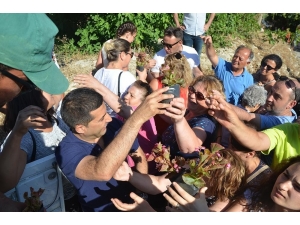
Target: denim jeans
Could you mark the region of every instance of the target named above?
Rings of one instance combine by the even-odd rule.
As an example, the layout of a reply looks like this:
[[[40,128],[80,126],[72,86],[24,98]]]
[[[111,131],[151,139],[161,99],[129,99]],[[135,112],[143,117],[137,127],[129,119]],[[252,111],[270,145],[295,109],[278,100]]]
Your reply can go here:
[[[199,56],[200,57],[202,49],[203,44],[203,40],[199,37],[201,36],[196,36],[190,35],[184,32],[183,33],[183,44],[194,48],[197,52]]]

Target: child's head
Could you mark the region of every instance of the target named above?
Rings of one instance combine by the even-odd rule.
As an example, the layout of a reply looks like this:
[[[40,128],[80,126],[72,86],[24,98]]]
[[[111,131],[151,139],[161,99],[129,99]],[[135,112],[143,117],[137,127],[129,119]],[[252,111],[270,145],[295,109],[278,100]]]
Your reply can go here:
[[[259,107],[264,105],[266,102],[267,96],[267,92],[263,86],[261,86],[254,84],[245,89],[242,99],[242,106],[249,112],[255,112]]]
[[[144,82],[140,80],[137,80],[129,87],[126,93],[123,98],[125,103],[130,106],[134,106],[136,107],[140,105],[148,95],[152,93],[152,90],[149,84]]]
[[[129,42],[132,43],[134,40],[137,33],[137,29],[133,22],[127,21],[120,25],[118,29],[117,30],[116,34],[116,38],[120,38],[125,39]]]
[[[209,189],[205,192],[209,196],[214,196],[223,201],[232,198],[241,185],[244,181],[246,170],[245,166],[243,162],[240,158],[233,150],[229,149],[223,149],[219,150],[219,154],[228,161],[227,165],[223,168],[212,170],[210,172],[210,177],[212,178],[206,180],[206,184]]]

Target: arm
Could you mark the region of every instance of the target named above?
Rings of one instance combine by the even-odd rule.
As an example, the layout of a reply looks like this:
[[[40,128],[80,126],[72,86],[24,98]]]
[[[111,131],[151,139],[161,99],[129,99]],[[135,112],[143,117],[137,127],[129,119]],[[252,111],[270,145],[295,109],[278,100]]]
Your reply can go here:
[[[215,13],[211,13],[209,19],[207,23],[205,24],[204,29],[206,32],[208,30],[211,24],[215,17]]]
[[[18,202],[14,201],[7,197],[2,193],[0,191],[0,212],[20,212],[24,210],[26,206],[26,204],[22,202]]]
[[[196,148],[198,148],[202,145],[206,138],[206,133],[203,129],[198,127],[192,129],[189,125],[187,121],[184,117],[186,109],[184,103],[184,99],[182,98],[174,98],[171,102],[172,107],[168,108],[167,109],[167,115],[171,118],[174,123],[174,130],[176,138],[180,151],[186,153],[190,153],[194,152]],[[190,141],[185,141],[188,140]]]
[[[101,69],[104,65],[103,62],[102,49],[100,49],[98,56],[98,58],[95,66],[97,70]]]
[[[27,132],[29,127],[40,127],[44,125],[41,123],[46,121],[45,116],[41,109],[36,106],[28,106],[19,112],[15,125],[9,136],[4,144],[3,150],[0,156],[0,191],[5,192],[15,187],[19,181],[19,180],[22,175],[27,162],[27,153],[19,148],[23,137]]]
[[[111,91],[104,85],[99,82],[96,78],[91,75],[78,75],[74,77],[74,82],[78,83],[81,87],[87,87],[95,89],[96,91],[102,95],[105,102],[118,114],[125,119],[130,118],[128,117],[132,114],[133,110],[130,106],[128,106],[115,94]]]
[[[122,164],[114,175],[114,179],[121,181],[128,181],[134,186],[138,189],[146,193],[154,195],[164,192],[167,190],[167,186],[171,184],[170,180],[166,178],[164,178],[168,175],[167,173],[163,175],[159,176],[157,176],[146,174],[142,174],[131,170],[131,169],[126,162],[123,162]]]
[[[270,140],[268,136],[262,132],[258,132],[255,130],[245,125],[238,117],[236,113],[235,113],[224,99],[213,91],[213,95],[211,96],[210,100],[206,100],[210,107],[209,114],[215,118],[222,126],[226,127],[235,138],[246,147],[255,151],[259,151],[268,150],[270,146]]]
[[[211,63],[212,63],[213,67],[216,67],[218,64],[218,54],[217,56],[214,46],[213,48],[212,40],[211,36],[201,36],[201,39],[202,37],[204,43],[205,43],[206,48],[206,52],[207,56]]]
[[[136,152],[130,154],[132,157],[135,163],[136,167],[136,169],[139,173],[146,174],[148,173],[148,162],[147,162],[145,154],[141,148],[142,147],[139,147]]]
[[[169,89],[166,87],[150,94],[144,101],[133,113],[126,121],[122,127],[120,131],[113,140],[102,152],[98,157],[95,157],[90,155],[85,157],[81,160],[77,166],[75,173],[78,178],[85,180],[96,180],[101,181],[106,180],[110,180],[125,159],[128,154],[131,147],[143,123],[144,123],[152,117],[157,114],[161,114],[165,113],[165,109],[170,106],[170,104],[160,103],[163,99],[173,98],[173,94],[161,94]]]
[[[173,16],[174,21],[177,27],[181,29],[181,30],[185,30],[185,26],[184,25],[180,25],[178,14],[179,13],[174,13]]]
[[[195,67],[193,67],[193,73],[195,77],[202,76],[204,75],[202,71],[201,71],[199,67],[200,67],[200,63],[199,66]]]

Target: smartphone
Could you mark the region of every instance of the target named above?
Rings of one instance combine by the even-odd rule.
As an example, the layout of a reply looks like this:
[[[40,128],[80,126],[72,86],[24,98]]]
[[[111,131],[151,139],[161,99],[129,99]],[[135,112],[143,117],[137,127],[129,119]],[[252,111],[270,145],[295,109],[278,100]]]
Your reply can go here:
[[[174,98],[176,98],[180,97],[180,85],[176,84],[171,86],[170,86],[168,90],[165,92],[162,93],[165,94],[173,94],[174,96]],[[171,99],[166,99],[161,101],[161,103],[169,103],[171,102],[173,98],[169,98]]]

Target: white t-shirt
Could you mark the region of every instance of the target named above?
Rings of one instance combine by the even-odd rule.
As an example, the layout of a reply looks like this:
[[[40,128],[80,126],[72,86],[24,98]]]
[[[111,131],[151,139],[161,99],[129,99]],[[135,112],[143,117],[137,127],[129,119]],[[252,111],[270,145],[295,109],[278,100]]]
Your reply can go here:
[[[198,54],[196,50],[192,47],[186,46],[187,45],[182,45],[183,48],[181,53],[186,57],[188,62],[189,62],[191,69],[200,65],[200,59]],[[160,70],[161,66],[165,61],[166,51],[163,49],[159,50],[154,56],[155,61],[156,59],[156,65],[150,70],[155,73],[159,73],[159,68]]]
[[[122,73],[120,79],[120,94],[121,92],[120,98],[123,94],[135,80],[136,82],[136,80],[135,76],[128,71],[123,71],[119,69],[111,69],[101,68],[101,69],[97,71],[94,77],[101,83],[104,85],[114,93],[118,96],[118,78],[121,71]],[[106,104],[107,111],[110,115],[115,117],[116,113]]]

